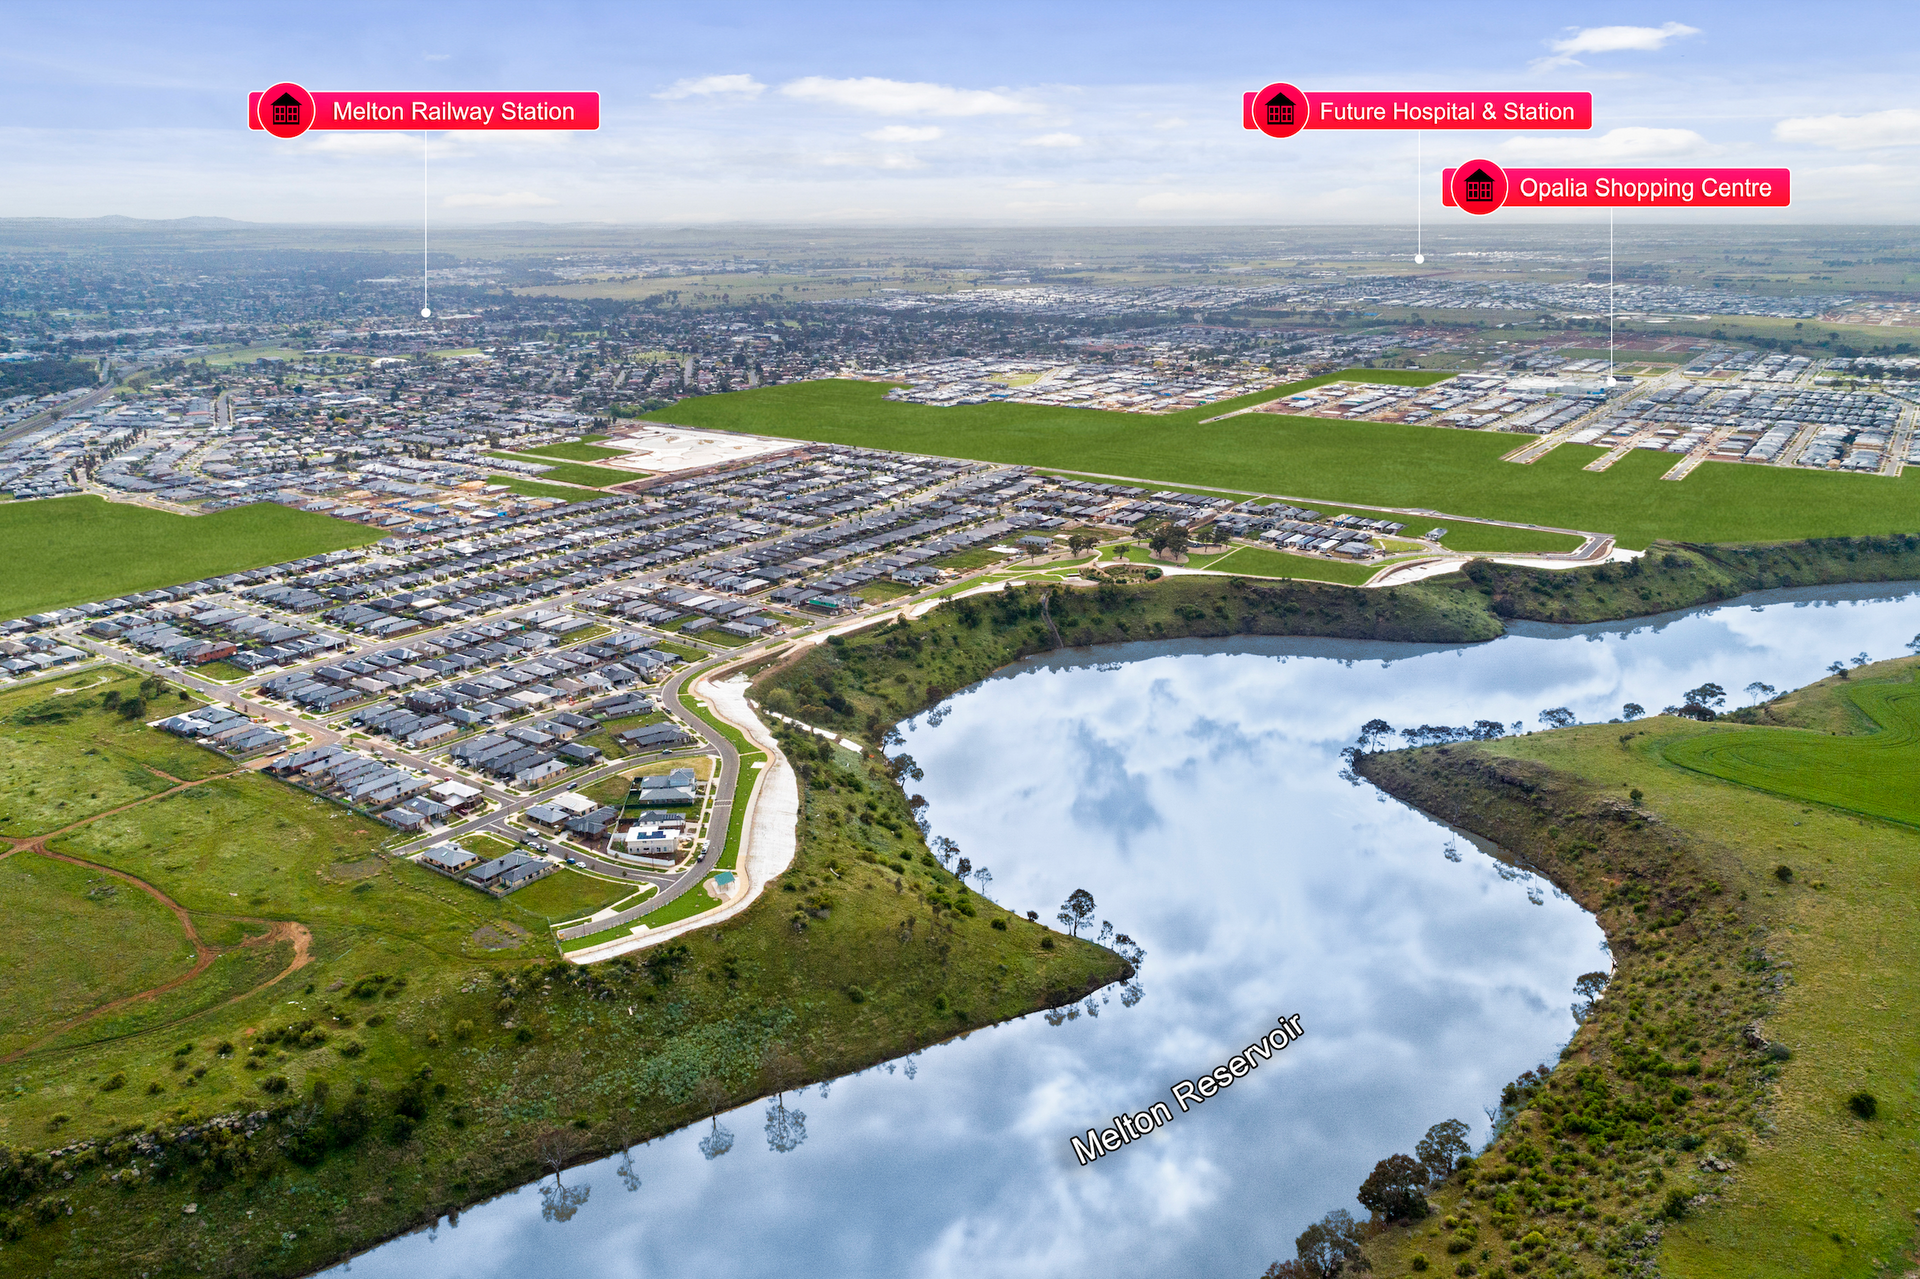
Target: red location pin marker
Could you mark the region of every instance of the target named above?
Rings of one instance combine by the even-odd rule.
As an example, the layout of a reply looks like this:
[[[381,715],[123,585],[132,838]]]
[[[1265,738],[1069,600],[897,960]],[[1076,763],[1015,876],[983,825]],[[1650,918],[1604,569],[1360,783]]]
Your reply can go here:
[[[317,113],[313,95],[298,84],[284,82],[273,86],[260,96],[257,111],[261,127],[275,137],[292,138],[304,133],[315,121]]]
[[[1294,85],[1278,82],[1267,86],[1254,94],[1250,105],[1254,126],[1270,137],[1283,138],[1293,136],[1307,124],[1311,108],[1306,95]]]
[[[1502,206],[1508,194],[1508,180],[1504,171],[1496,164],[1488,160],[1474,159],[1461,164],[1453,173],[1451,194],[1455,203],[1467,212],[1478,215],[1491,213]]]

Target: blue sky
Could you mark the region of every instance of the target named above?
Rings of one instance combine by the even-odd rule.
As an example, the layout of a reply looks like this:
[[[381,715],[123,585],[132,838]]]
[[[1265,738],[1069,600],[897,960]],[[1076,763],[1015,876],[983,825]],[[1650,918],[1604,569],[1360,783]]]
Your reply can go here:
[[[596,4],[53,4],[27,0],[7,7],[0,53],[0,216],[221,216],[264,221],[412,222],[425,202],[436,222],[552,221],[1098,224],[1412,222],[1418,196],[1429,220],[1465,216],[1439,208],[1437,168],[1480,153],[1505,162],[1790,165],[1796,172],[1796,208],[1755,218],[1813,222],[1910,222],[1920,194],[1920,106],[1914,90],[1920,21],[1912,4],[1344,4],[1310,3]],[[1280,78],[1311,89],[1588,89],[1596,98],[1591,134],[1425,133],[1426,183],[1416,186],[1413,134],[1310,133],[1278,142],[1239,128],[1240,93]],[[321,90],[598,89],[603,127],[593,134],[312,135],[284,143],[245,128],[246,93],[284,78]]]

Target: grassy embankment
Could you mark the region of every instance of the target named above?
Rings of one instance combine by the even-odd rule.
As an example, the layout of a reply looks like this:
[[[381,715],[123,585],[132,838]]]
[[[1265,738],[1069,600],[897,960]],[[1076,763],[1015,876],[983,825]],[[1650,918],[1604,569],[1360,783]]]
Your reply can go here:
[[[8,773],[0,899],[14,904],[0,977],[0,1039],[12,1085],[0,1109],[0,1269],[19,1274],[302,1273],[565,1164],[639,1142],[756,1097],[862,1068],[993,1021],[1067,1002],[1126,974],[1118,955],[1020,921],[963,894],[927,854],[902,794],[871,762],[843,752],[833,785],[872,802],[857,847],[815,824],[781,886],[726,926],[583,971],[547,949],[545,920],[603,904],[629,887],[561,872],[501,901],[381,853],[390,833],[363,818],[253,772],[225,775],[226,763],[106,709],[101,696],[135,680],[60,696],[50,681],[0,695],[0,756]]]
[[[1487,1279],[1533,1272],[1607,1273],[1635,1258],[1651,1259],[1669,1277],[1864,1276],[1911,1263],[1920,1174],[1920,1095],[1912,1069],[1920,1054],[1920,895],[1912,876],[1920,850],[1910,780],[1920,767],[1920,661],[1903,658],[1822,682],[1742,715],[1767,727],[1666,718],[1360,757],[1357,770],[1396,796],[1493,841],[1573,895],[1606,929],[1616,965],[1612,983],[1546,1080],[1511,1092],[1504,1133],[1472,1167],[1432,1193],[1433,1217],[1381,1231],[1366,1247],[1377,1274],[1409,1274],[1416,1252],[1449,1272],[1463,1259]]]
[[[1562,446],[1531,466],[1499,461],[1517,443],[1514,435],[1261,413],[1201,425],[1208,417],[1334,379],[1421,385],[1445,375],[1353,370],[1181,413],[1150,415],[1019,404],[928,406],[886,401],[884,383],[813,381],[689,399],[649,418],[684,425],[976,459],[1292,497],[1314,502],[1339,500],[1614,534],[1623,546],[1639,549],[1658,539],[1723,542],[1887,534],[1911,529],[1920,477],[1885,478],[1787,468],[1708,463],[1678,483],[1660,480],[1675,459],[1638,450],[1602,473],[1581,469],[1602,452],[1589,446]]]
[[[941,604],[913,622],[875,626],[804,650],[794,661],[770,667],[753,683],[754,696],[774,711],[876,743],[891,724],[977,681],[1021,656],[1060,647],[1185,637],[1254,634],[1462,642],[1490,639],[1500,633],[1498,621],[1467,593],[1423,584],[1364,592],[1318,583],[1267,584],[1229,577],[1185,576],[1134,587],[1108,583],[1095,588],[1023,586]]]
[[[0,545],[6,546],[11,564],[0,582],[0,620],[219,575],[377,541],[384,535],[379,530],[273,504],[257,504],[200,516],[183,516],[85,495],[0,505]]]
[[[1920,534],[1741,545],[1654,544],[1640,560],[1566,570],[1541,570],[1477,561],[1467,567],[1462,589],[1476,589],[1495,613],[1504,618],[1571,623],[1613,620],[1708,604],[1749,592],[1790,587],[1858,582],[1920,580]]]

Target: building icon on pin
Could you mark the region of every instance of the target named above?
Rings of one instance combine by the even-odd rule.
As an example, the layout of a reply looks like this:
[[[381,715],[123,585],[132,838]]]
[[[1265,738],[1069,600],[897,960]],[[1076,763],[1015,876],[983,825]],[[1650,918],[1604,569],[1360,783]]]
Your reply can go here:
[[[1482,168],[1476,170],[1465,179],[1463,186],[1463,199],[1469,202],[1491,202],[1495,195],[1495,180]]]
[[[1269,126],[1280,127],[1291,127],[1294,122],[1295,103],[1282,92],[1278,92],[1265,103],[1266,122]]]
[[[284,93],[270,104],[272,108],[272,123],[277,126],[296,126],[300,124],[300,115],[301,105],[298,99],[289,92]]]

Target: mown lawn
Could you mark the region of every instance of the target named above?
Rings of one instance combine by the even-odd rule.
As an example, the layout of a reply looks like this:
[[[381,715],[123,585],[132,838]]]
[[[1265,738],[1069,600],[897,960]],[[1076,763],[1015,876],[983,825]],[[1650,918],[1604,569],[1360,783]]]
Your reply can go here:
[[[1014,403],[939,407],[885,401],[886,384],[848,381],[803,382],[685,400],[648,419],[684,425],[1275,494],[1314,502],[1347,501],[1611,533],[1626,547],[1642,548],[1656,538],[1710,542],[1776,540],[1907,531],[1920,498],[1920,477],[1893,479],[1782,468],[1708,463],[1677,484],[1660,480],[1673,458],[1637,451],[1603,473],[1584,472],[1592,450],[1562,447],[1530,466],[1499,461],[1518,441],[1513,435],[1254,413],[1203,426],[1206,417],[1336,378],[1359,381],[1435,380],[1442,375],[1352,371],[1181,413],[1157,416]]]
[[[374,542],[384,535],[376,529],[270,503],[235,508],[203,516],[184,516],[86,495],[0,504],[0,545],[7,548],[9,565],[0,578],[0,620],[239,571]]]
[[[507,900],[523,911],[540,917],[551,924],[591,914],[634,892],[633,885],[616,883],[593,877],[565,867],[509,895]]]

